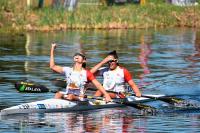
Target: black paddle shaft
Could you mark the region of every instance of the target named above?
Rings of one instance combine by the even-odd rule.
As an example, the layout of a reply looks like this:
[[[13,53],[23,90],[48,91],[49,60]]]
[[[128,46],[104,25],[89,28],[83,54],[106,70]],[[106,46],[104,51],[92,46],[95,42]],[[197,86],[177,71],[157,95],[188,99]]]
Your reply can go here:
[[[143,95],[141,96],[144,97],[153,99],[158,100],[169,103],[169,104],[180,103],[184,101],[184,99],[174,97],[166,96],[160,97],[156,97]]]

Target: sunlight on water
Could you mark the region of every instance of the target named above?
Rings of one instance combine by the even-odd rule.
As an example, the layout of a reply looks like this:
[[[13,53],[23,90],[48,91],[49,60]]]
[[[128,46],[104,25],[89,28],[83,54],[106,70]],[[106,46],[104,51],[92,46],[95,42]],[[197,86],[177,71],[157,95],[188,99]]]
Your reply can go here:
[[[9,35],[0,35],[0,59],[1,63],[0,68],[0,109],[23,103],[51,98],[55,95],[52,93],[43,93],[39,94],[31,93],[18,93],[13,84],[17,81],[32,81],[46,86],[51,89],[56,90],[61,88],[52,83],[57,78],[65,78],[60,75],[53,73],[49,68],[49,57],[50,47],[52,42],[57,42],[58,46],[56,50],[55,57],[56,63],[62,66],[64,65],[68,66],[72,66],[72,57],[76,51],[83,51],[87,57],[87,66],[92,67],[106,56],[108,52],[115,49],[119,55],[120,64],[124,66],[133,74],[133,78],[144,94],[158,94],[175,95],[197,105],[200,105],[200,42],[200,31],[196,31],[191,29],[164,29],[156,31],[144,30],[140,30],[128,31],[124,30],[102,31],[68,31],[64,33],[29,33],[11,38]],[[183,109],[171,107],[168,103],[157,100],[146,104],[156,107],[160,112],[155,115],[144,115],[139,111],[131,107],[107,109],[80,112],[62,113],[35,114],[16,116],[2,117],[0,121],[0,132],[92,132],[167,132],[200,132],[200,106],[194,108],[190,108]],[[103,80],[98,77],[101,82]]]

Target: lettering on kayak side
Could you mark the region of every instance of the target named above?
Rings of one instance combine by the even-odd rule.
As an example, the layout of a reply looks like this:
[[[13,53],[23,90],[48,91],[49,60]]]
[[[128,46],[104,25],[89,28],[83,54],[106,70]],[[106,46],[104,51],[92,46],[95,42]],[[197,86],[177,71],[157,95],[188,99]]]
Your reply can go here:
[[[39,88],[27,87],[26,86],[25,91],[37,92],[41,92],[41,89]]]
[[[29,109],[31,107],[27,104],[24,104],[18,107],[21,109]]]
[[[41,109],[46,109],[46,106],[43,104],[37,104],[38,108]]]

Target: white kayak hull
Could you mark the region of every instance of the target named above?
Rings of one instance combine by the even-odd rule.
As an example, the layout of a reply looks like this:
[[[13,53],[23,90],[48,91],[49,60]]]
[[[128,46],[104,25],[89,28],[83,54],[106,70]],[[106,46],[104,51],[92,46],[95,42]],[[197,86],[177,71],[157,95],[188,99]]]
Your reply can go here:
[[[51,98],[53,99],[48,99],[34,102],[26,103],[14,106],[1,110],[1,115],[21,114],[36,113],[45,113],[60,112],[64,112],[79,111],[90,110],[106,108],[121,107],[126,105],[114,103],[108,103],[108,104],[104,101],[103,100],[99,100],[89,99],[89,101],[70,101],[61,99],[57,99]],[[142,98],[133,97],[135,96],[130,96],[129,98],[128,96],[128,101],[133,102],[138,102],[142,103],[150,101],[151,99],[140,97]],[[163,95],[152,95],[150,96],[161,97],[165,95]]]

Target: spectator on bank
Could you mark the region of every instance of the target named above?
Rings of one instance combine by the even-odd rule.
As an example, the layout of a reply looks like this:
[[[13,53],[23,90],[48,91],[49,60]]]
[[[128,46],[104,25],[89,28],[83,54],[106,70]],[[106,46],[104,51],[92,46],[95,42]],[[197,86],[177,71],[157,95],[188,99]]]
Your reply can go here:
[[[65,0],[64,3],[64,8],[68,8],[69,11],[73,11],[77,6],[78,2],[78,0]]]

